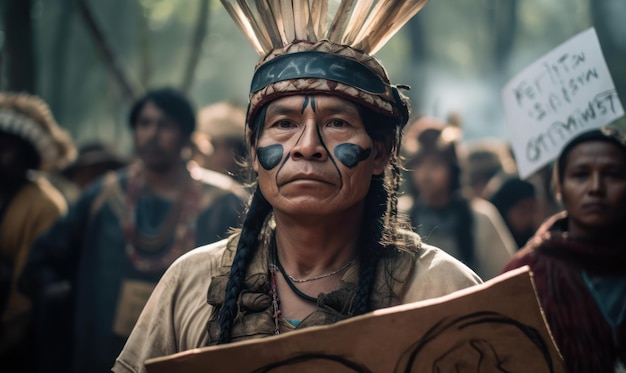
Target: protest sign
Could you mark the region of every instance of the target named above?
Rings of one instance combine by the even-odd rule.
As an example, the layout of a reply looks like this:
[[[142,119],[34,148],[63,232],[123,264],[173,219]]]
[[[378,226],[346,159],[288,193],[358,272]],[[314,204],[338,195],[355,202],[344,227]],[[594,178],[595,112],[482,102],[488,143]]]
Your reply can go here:
[[[485,283],[442,297],[385,309],[327,326],[313,327],[277,336],[197,349],[148,360],[146,366],[148,373],[273,372],[333,372],[337,373],[358,372],[389,373],[469,371],[476,372],[499,372],[522,373],[564,372],[563,363],[549,332],[538,302],[528,267],[522,267],[499,276]]]
[[[524,178],[556,158],[565,144],[579,133],[603,126],[622,116],[624,112],[602,53],[595,29],[591,28],[573,37],[547,54],[515,76],[503,89],[502,96],[512,145],[518,166],[520,177]]]

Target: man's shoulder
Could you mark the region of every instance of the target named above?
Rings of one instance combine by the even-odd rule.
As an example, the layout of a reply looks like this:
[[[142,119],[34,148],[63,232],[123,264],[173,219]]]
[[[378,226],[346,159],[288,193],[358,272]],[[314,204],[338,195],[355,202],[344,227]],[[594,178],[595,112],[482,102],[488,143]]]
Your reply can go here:
[[[431,275],[436,272],[442,272],[457,273],[461,276],[466,276],[480,280],[476,274],[464,264],[440,248],[424,243],[418,234],[409,230],[399,230],[402,243],[402,251],[410,253],[415,256],[416,260],[415,264],[419,273],[418,276]]]
[[[215,269],[219,266],[222,258],[227,246],[229,239],[222,239],[222,240],[206,245],[198,247],[180,256],[170,267],[171,270],[180,272],[187,275],[192,274],[200,274],[205,275],[208,273],[214,274]]]
[[[449,294],[458,290],[482,283],[482,281],[477,274],[465,265],[453,257],[437,247],[422,243],[419,250],[419,254],[416,262],[416,266],[412,280],[409,284],[404,300],[405,303],[438,297]]]
[[[25,184],[8,205],[6,213],[7,219],[4,220],[1,226],[0,234],[3,238],[10,236],[17,238],[22,237],[17,240],[33,239],[44,231],[67,212],[67,205],[63,196],[45,179],[40,179],[30,180]]]
[[[115,190],[123,191],[126,187],[127,180],[129,176],[128,167],[126,167],[121,169],[109,171],[100,176],[87,186],[80,198],[94,199],[101,193],[106,190],[117,189]]]
[[[163,275],[159,282],[159,286],[165,287],[163,291],[173,296],[185,298],[187,296],[180,292],[195,291],[200,291],[200,289],[205,293],[214,276],[221,275],[221,270],[224,254],[226,250],[228,240],[224,239],[208,245],[198,247],[184,254],[175,260],[168,268]]]
[[[492,203],[485,199],[478,197],[476,197],[471,199],[470,203],[471,209],[475,217],[482,219],[491,220],[501,217],[496,207]]]
[[[27,183],[24,189],[24,198],[37,205],[41,207],[46,207],[55,210],[60,214],[65,213],[67,209],[67,203],[61,192],[57,189],[44,177],[40,177]]]
[[[420,248],[418,260],[419,260],[425,263],[430,263],[430,265],[442,265],[459,266],[457,265],[466,266],[457,259],[443,250],[438,247],[424,243],[422,243]]]
[[[444,276],[451,280],[456,277],[458,278],[475,280],[477,283],[482,282],[477,274],[463,263],[438,247],[423,243],[421,244],[418,259],[418,265],[421,269],[422,275],[427,276]]]

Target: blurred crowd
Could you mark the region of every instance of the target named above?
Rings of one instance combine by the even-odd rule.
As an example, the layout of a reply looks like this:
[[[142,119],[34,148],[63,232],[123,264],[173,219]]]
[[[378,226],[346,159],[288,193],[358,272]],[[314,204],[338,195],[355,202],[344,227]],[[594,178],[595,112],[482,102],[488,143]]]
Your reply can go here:
[[[0,310],[3,316],[0,331],[0,371],[10,372],[67,372],[106,372],[111,368],[151,291],[169,265],[188,250],[225,238],[230,230],[239,226],[248,198],[245,135],[245,109],[229,102],[221,102],[197,109],[179,91],[165,88],[149,91],[134,104],[127,118],[135,149],[132,157],[119,156],[109,143],[93,142],[77,146],[56,121],[44,101],[32,95],[0,92],[0,210]],[[525,180],[519,178],[509,143],[495,138],[463,142],[463,126],[459,117],[452,114],[449,118],[417,117],[404,130],[404,145],[400,151],[404,182],[397,206],[425,244],[437,246],[463,262],[485,281],[521,264],[532,264],[520,249],[536,242],[542,223],[556,224],[553,216],[566,213],[557,189],[569,176],[567,153],[556,171],[551,163]],[[616,140],[606,140],[617,147],[617,166],[613,165],[614,179],[626,180],[626,148]],[[607,270],[603,267],[588,274],[589,282],[601,286],[597,274]],[[543,289],[541,285],[556,286],[538,274],[539,291],[556,292],[555,288]],[[612,229],[625,218],[618,214],[605,224]],[[554,333],[558,342],[569,336],[567,327]],[[585,196],[569,193],[570,207]],[[623,207],[626,190],[614,202]],[[599,134],[587,141],[606,141]],[[590,173],[589,165],[576,172]],[[619,234],[611,243],[625,241]],[[570,149],[570,164],[577,149]],[[589,329],[600,325],[589,320]],[[542,304],[552,305],[549,295]],[[615,271],[624,274],[622,266]]]

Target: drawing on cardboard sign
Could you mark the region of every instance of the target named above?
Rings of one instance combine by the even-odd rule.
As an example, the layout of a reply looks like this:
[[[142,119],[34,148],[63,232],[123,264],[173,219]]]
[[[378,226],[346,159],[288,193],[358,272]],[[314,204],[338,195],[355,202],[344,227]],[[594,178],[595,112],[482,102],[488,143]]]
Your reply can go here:
[[[198,349],[149,360],[146,364],[149,373],[179,372],[183,373],[230,372],[260,373],[309,372],[329,371],[341,373],[454,371],[473,372],[564,372],[561,358],[555,346],[540,309],[528,267],[523,267],[497,277],[485,283],[443,297],[381,310],[327,326],[315,327],[272,337]]]

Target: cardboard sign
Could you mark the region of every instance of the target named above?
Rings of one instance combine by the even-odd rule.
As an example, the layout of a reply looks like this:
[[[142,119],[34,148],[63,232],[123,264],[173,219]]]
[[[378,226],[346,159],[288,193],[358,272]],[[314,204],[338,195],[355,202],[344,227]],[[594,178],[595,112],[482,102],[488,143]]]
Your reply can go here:
[[[513,149],[519,169],[520,177],[524,178],[556,158],[565,144],[578,134],[607,124],[622,116],[624,112],[602,53],[595,30],[592,28],[577,35],[553,50],[525,69],[509,82],[503,90],[502,96]]]
[[[474,372],[564,372],[562,361],[548,330],[538,303],[528,267],[524,267],[502,275],[482,284],[443,297],[380,310],[328,326],[314,327],[272,337],[186,351],[170,356],[147,360],[146,365],[148,373],[267,372],[339,372],[373,372],[388,373],[469,371]]]

